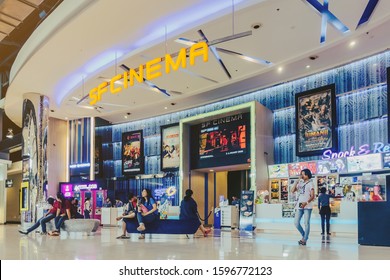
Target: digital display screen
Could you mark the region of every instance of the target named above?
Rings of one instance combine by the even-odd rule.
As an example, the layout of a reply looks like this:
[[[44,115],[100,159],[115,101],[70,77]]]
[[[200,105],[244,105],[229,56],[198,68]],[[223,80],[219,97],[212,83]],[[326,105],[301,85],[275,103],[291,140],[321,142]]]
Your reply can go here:
[[[299,177],[303,169],[309,169],[313,175],[316,174],[317,170],[317,167],[316,162],[299,162],[295,163],[292,163],[288,165],[289,169],[289,176],[292,177]]]
[[[275,164],[277,165],[272,165],[268,166],[269,178],[285,178],[289,176],[288,171],[288,164]]]
[[[122,173],[125,175],[133,175],[140,174],[144,173],[144,160],[143,137],[143,133],[141,129],[140,131],[136,131],[128,132],[122,134]]]
[[[390,168],[390,153],[384,153],[382,154],[383,160],[383,168]]]
[[[169,126],[165,126],[161,127],[161,171],[175,171],[179,169],[180,161],[180,129],[179,125],[173,125]]]
[[[212,167],[225,166],[248,163],[250,162],[250,117],[249,113],[242,113],[234,115],[220,118],[195,125],[191,127],[191,169],[195,169]]]
[[[322,160],[317,161],[317,174],[323,175],[333,173],[346,173],[347,171],[347,163],[346,158],[340,158],[336,159]]]
[[[371,154],[359,156],[349,157],[347,159],[348,168],[348,172],[369,171],[382,169],[382,158],[381,154],[377,153],[378,154]]]

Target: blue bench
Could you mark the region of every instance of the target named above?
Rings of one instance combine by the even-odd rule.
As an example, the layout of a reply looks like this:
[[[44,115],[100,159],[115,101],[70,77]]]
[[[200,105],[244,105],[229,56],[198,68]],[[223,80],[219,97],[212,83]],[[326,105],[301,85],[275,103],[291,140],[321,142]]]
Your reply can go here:
[[[171,220],[167,219],[165,220],[157,220],[150,224],[145,223],[146,230],[142,233],[159,234],[195,234],[198,229],[200,225],[200,222],[196,220]],[[137,219],[130,219],[125,221],[126,223],[126,229],[128,233],[140,233],[137,229],[139,225]]]

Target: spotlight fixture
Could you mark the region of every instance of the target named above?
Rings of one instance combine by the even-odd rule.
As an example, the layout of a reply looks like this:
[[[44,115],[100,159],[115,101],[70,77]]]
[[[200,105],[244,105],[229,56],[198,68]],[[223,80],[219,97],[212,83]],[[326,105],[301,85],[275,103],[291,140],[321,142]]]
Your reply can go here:
[[[8,133],[7,131],[6,137],[10,139],[13,139],[14,136],[13,131],[11,128],[8,128]]]

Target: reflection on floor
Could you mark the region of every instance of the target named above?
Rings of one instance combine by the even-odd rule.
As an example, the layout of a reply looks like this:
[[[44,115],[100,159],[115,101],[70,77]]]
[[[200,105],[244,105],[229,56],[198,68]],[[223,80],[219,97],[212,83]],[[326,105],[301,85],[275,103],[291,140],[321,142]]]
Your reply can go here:
[[[241,233],[237,230],[227,231],[215,230],[212,235],[206,238],[198,234],[188,239],[185,235],[147,235],[145,240],[138,240],[138,235],[132,234],[130,239],[115,239],[120,233],[120,228],[101,228],[92,236],[79,233],[70,233],[62,232],[60,237],[42,236],[38,233],[31,233],[27,236],[18,233],[18,225],[0,225],[0,259],[9,260],[26,259],[30,260],[63,259],[111,260],[122,259],[154,260],[161,259],[198,260],[217,259],[293,259],[332,260],[341,259],[345,260],[368,259],[390,259],[390,247],[361,246],[357,244],[356,237],[332,237],[329,243],[323,243],[317,233],[312,234],[307,246],[299,246],[297,242],[299,238],[298,234]]]

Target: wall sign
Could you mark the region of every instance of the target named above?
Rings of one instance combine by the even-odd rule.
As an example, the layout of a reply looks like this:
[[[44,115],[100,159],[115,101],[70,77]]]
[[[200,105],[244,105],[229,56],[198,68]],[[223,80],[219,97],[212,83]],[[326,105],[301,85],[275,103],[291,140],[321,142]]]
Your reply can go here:
[[[90,167],[90,163],[79,163],[77,164],[73,164],[69,165],[70,170],[71,169],[82,168],[86,167]]]
[[[101,100],[102,95],[108,91],[108,85],[111,94],[116,94],[122,91],[122,89],[126,89],[130,86],[134,86],[135,82],[141,83],[149,81],[162,76],[163,67],[161,63],[165,61],[165,73],[168,74],[172,71],[176,71],[180,68],[187,68],[187,51],[189,50],[190,65],[195,65],[195,58],[199,56],[203,57],[204,62],[208,62],[208,47],[207,43],[202,41],[194,44],[189,48],[182,48],[179,52],[172,54],[166,54],[165,57],[159,57],[149,61],[145,64],[141,64],[138,68],[129,70],[115,76],[110,79],[110,82],[104,82],[89,91],[90,105],[94,105]],[[123,83],[123,87],[116,84],[119,80]],[[174,61],[173,57],[177,57],[177,61]]]
[[[371,148],[369,144],[366,144],[362,145],[357,149],[353,146],[351,146],[349,150],[345,151],[336,152],[332,152],[332,150],[328,150],[324,151],[322,158],[323,159],[331,159],[349,157],[364,155],[369,154],[379,153],[390,152],[390,144],[385,144],[381,142],[374,142]]]

